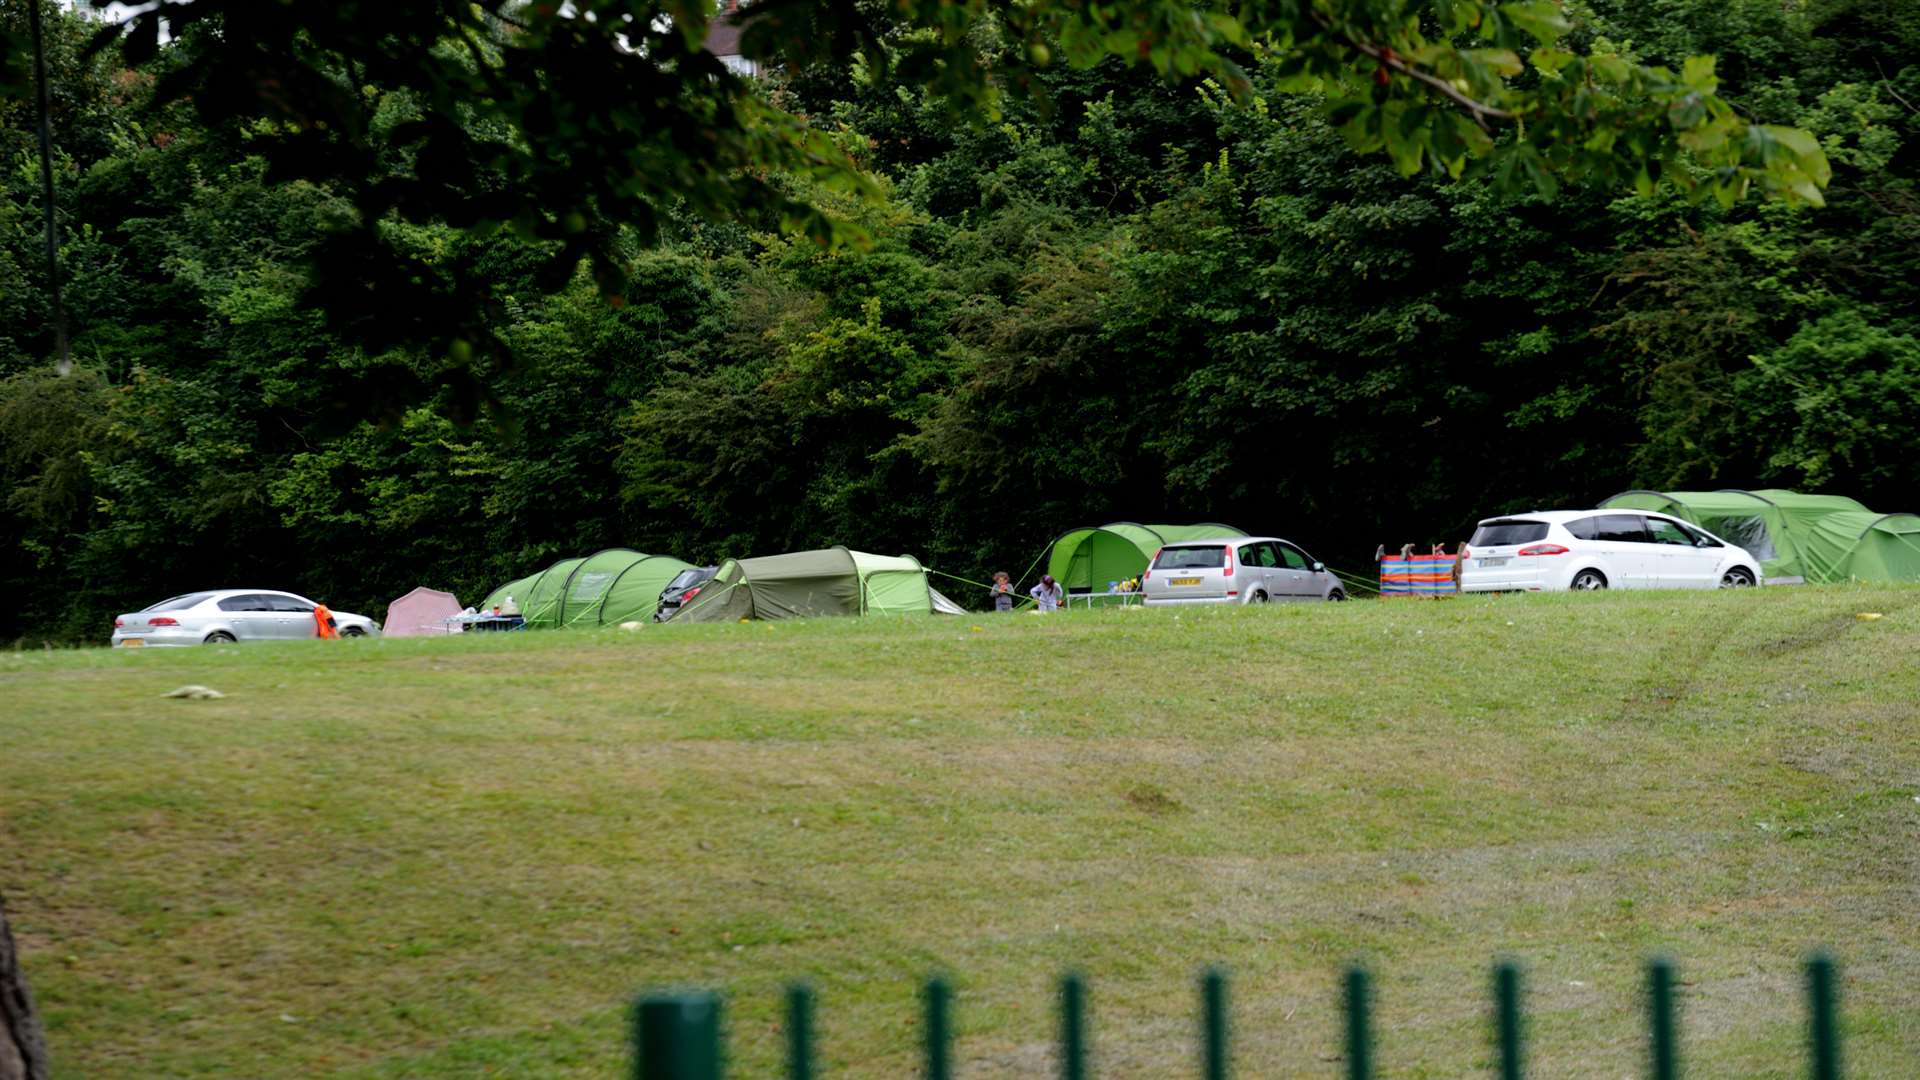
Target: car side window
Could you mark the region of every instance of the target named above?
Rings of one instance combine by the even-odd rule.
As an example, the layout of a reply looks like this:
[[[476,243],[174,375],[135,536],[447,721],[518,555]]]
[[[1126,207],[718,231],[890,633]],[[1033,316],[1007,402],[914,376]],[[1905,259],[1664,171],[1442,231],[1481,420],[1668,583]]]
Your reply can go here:
[[[270,598],[257,594],[243,594],[221,599],[216,605],[224,612],[269,612],[273,610]]]
[[[1271,544],[1263,542],[1257,542],[1241,546],[1240,551],[1241,563],[1250,568],[1273,568],[1276,564]]]
[[[1567,523],[1563,526],[1571,536],[1582,540],[1596,540],[1601,538],[1602,526],[1602,518],[1597,516],[1578,519]]]
[[[1635,515],[1603,515],[1600,520],[1598,540],[1618,542],[1648,543],[1652,542],[1646,526],[1646,519]]]
[[[1302,552],[1290,545],[1280,544],[1280,551],[1286,567],[1291,569],[1304,570],[1310,566],[1310,562]]]
[[[271,597],[273,611],[284,613],[310,613],[314,610],[311,605],[294,597],[286,595],[276,595]]]
[[[1693,541],[1675,522],[1658,518],[1648,518],[1647,523],[1654,543],[1689,547],[1693,546]]]
[[[1695,547],[1704,548],[1716,548],[1725,546],[1719,541],[1699,529],[1683,524],[1679,526]]]

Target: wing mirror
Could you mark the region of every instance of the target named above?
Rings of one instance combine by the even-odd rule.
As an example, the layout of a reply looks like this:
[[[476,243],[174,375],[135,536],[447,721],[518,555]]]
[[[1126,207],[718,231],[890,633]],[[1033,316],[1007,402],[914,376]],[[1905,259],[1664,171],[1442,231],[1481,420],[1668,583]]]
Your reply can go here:
[[[1317,573],[1326,571],[1326,565],[1322,562],[1316,561],[1311,564],[1311,569]]]

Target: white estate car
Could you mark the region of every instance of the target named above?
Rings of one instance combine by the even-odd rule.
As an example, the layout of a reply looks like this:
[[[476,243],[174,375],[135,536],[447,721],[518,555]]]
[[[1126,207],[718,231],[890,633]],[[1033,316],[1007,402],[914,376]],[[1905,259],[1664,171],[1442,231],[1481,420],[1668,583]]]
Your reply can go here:
[[[296,594],[278,591],[230,589],[186,594],[166,600],[145,609],[115,617],[111,643],[116,647],[215,644],[240,641],[317,639],[318,635],[314,602]],[[362,615],[335,611],[333,615],[341,638],[378,637],[382,629],[377,622]]]
[[[1469,542],[1461,571],[1462,592],[1587,590],[1610,588],[1701,588],[1754,586],[1762,581],[1758,561],[1750,553],[1690,524],[1659,514],[1631,510],[1574,510],[1517,514],[1482,520]]]

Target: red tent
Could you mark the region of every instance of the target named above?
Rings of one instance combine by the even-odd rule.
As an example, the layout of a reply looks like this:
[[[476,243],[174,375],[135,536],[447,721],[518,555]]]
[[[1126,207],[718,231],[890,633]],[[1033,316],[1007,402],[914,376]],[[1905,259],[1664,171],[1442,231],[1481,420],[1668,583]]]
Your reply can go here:
[[[384,636],[397,637],[441,635],[451,631],[445,619],[460,613],[462,609],[456,597],[450,593],[423,587],[418,587],[390,603],[384,625]]]

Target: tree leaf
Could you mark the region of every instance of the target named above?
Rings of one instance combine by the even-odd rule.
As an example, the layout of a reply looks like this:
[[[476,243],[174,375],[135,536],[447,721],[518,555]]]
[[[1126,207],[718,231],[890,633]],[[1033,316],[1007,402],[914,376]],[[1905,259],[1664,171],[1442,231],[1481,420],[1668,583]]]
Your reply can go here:
[[[1499,10],[1506,19],[1544,45],[1551,45],[1569,30],[1572,24],[1565,16],[1559,4],[1546,0],[1526,0],[1522,2],[1500,4]]]

